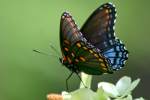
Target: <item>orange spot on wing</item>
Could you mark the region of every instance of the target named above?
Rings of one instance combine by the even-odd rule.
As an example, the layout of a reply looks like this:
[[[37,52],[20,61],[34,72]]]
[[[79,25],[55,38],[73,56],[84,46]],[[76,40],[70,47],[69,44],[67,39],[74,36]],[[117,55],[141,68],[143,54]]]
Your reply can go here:
[[[75,54],[73,52],[71,53],[72,57],[75,57]]]
[[[98,54],[95,53],[94,56],[98,58],[99,57]]]
[[[109,13],[109,11],[110,10],[106,9],[105,13]]]
[[[106,71],[107,71],[107,68],[101,68]]]
[[[87,60],[83,57],[80,57],[80,60],[85,61]]]
[[[104,68],[106,68],[105,64],[103,63],[101,63],[100,66]]]
[[[106,19],[109,20],[109,15],[108,16],[107,14]]]
[[[88,51],[91,53],[93,53],[93,51],[91,50]]]
[[[75,62],[79,62],[79,60],[77,59],[75,59]]]
[[[65,49],[64,47],[65,51],[69,51],[69,49],[65,47]]]
[[[69,45],[70,44],[69,41],[65,40],[64,39],[64,43],[68,44]]]
[[[97,59],[101,62],[103,62],[103,60],[101,58]]]
[[[83,47],[84,51],[85,50],[89,49],[87,47]]]
[[[80,43],[75,44],[78,45],[76,46],[80,48],[81,46],[81,44]]]
[[[69,63],[73,63],[72,62],[70,58],[70,57],[67,56],[67,59]]]
[[[65,56],[63,57],[63,61],[66,61],[67,60]]]

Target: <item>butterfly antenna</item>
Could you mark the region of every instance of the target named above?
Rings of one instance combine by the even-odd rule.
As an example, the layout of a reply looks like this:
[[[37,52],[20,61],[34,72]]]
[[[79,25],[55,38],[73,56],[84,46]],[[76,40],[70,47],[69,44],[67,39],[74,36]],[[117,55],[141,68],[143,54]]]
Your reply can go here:
[[[39,53],[43,55],[57,57],[55,58],[60,58],[58,56],[50,54],[45,53],[38,50],[34,50],[36,49],[32,50],[37,53]]]
[[[61,55],[57,49],[51,44],[53,43],[50,43],[50,48],[54,51],[55,51],[58,56],[60,56]]]

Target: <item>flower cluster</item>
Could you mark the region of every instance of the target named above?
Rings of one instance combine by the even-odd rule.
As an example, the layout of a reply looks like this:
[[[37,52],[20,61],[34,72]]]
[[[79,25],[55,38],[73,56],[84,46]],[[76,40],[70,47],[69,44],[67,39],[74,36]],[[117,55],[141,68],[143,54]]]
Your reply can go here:
[[[62,92],[63,99],[66,100],[133,100],[133,97],[132,96],[132,92],[138,84],[140,81],[140,79],[137,79],[132,82],[130,77],[125,76],[121,78],[116,84],[117,85],[115,85],[111,83],[106,82],[102,82],[98,83],[98,88],[96,92],[95,92],[88,88],[81,88],[77,90],[70,93],[64,92]],[[140,97],[141,98],[134,99],[135,100],[144,100],[144,98]]]

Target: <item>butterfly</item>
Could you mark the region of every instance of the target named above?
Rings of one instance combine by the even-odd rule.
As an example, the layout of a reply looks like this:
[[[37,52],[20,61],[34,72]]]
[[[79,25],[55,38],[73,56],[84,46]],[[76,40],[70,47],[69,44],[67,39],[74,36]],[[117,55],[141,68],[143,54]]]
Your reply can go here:
[[[81,29],[79,29],[71,15],[69,13],[65,12],[62,14],[60,24],[60,45],[62,54],[62,58],[60,58],[61,63],[65,66],[73,73],[77,73],[83,72],[92,75],[100,75],[104,73],[113,73],[113,71],[121,69],[124,66],[125,62],[128,58],[128,52],[124,45],[115,35],[114,29],[114,25],[116,20],[116,10],[114,5],[110,3],[105,3],[95,10],[87,20]]]

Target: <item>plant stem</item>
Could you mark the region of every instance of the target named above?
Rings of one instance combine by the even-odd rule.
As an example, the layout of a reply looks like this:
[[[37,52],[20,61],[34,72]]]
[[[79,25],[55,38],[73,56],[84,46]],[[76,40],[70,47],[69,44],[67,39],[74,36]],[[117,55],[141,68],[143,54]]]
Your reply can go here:
[[[89,75],[82,72],[81,72],[81,79],[82,79],[83,83],[82,82],[80,82],[80,88],[85,88],[85,85],[87,88],[90,88],[91,87],[92,75]],[[83,84],[84,83],[84,84]]]

